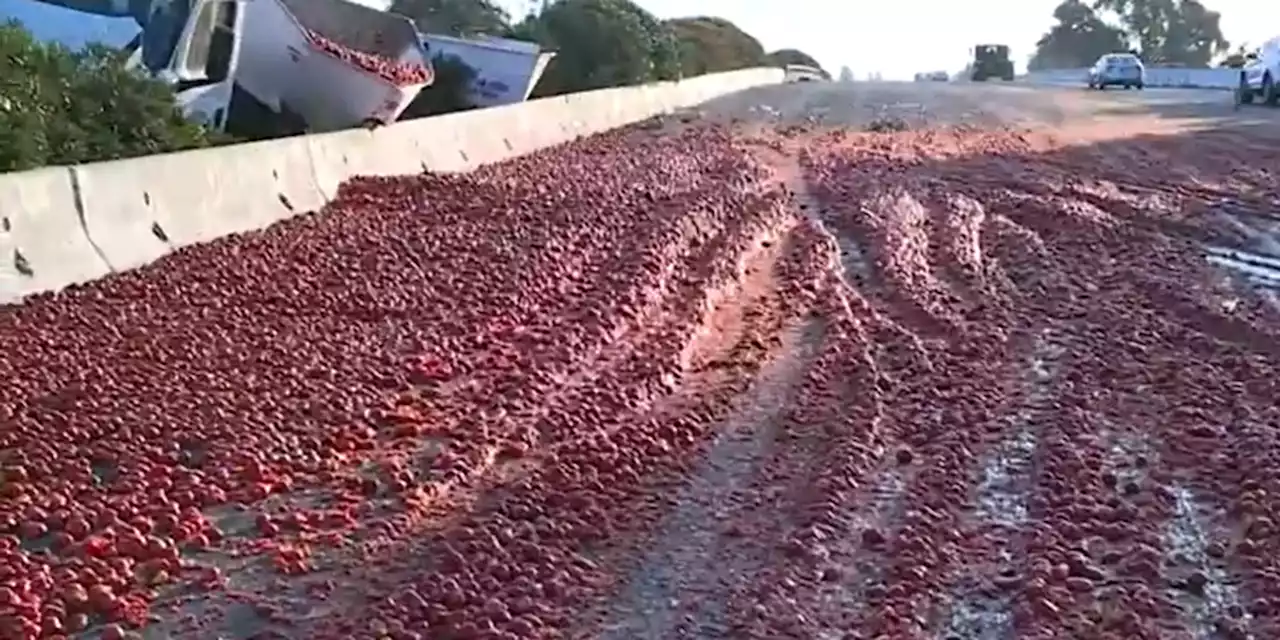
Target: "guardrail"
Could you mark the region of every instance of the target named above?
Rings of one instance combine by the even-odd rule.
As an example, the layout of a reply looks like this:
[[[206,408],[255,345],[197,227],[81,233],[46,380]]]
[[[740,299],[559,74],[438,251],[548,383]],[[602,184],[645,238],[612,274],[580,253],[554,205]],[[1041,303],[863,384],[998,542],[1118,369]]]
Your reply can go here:
[[[1236,89],[1239,81],[1239,70],[1227,68],[1195,68],[1147,67],[1145,83],[1147,87],[1216,89],[1227,90]],[[1029,83],[1068,86],[1085,86],[1090,71],[1086,68],[1037,71],[1026,74],[1021,80]]]
[[[68,167],[52,167],[0,176],[0,304],[20,302],[26,295],[55,290],[147,264],[185,246],[266,227],[278,221],[318,209],[331,199],[342,182],[356,175],[387,176],[432,172],[463,171],[696,105],[727,94],[784,81],[780,68],[760,68],[701,76],[677,82],[592,91],[405,122],[371,131],[360,129]]]

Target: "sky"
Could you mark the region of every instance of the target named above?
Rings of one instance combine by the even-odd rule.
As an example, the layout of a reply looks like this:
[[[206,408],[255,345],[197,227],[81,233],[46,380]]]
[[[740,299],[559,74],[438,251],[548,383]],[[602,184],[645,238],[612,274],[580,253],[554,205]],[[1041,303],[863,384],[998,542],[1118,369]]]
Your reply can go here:
[[[847,65],[860,79],[877,72],[887,79],[910,79],[917,71],[957,71],[966,64],[971,47],[977,43],[1010,44],[1017,64],[1024,66],[1040,36],[1053,24],[1052,11],[1060,0],[974,0],[966,3],[949,0],[887,0],[867,3],[838,0],[639,0],[639,4],[661,18],[704,15],[724,17],[758,38],[767,49],[798,48],[814,56],[832,73]],[[40,37],[61,40],[74,47],[93,39],[123,45],[136,31],[131,21],[94,18],[30,0],[0,0],[0,16],[18,17]],[[1234,43],[1257,44],[1280,33],[1280,2],[1269,0],[1202,0],[1209,9],[1221,12],[1224,36]],[[514,15],[524,15],[537,0],[495,0]],[[389,4],[389,0],[358,0],[369,5]]]

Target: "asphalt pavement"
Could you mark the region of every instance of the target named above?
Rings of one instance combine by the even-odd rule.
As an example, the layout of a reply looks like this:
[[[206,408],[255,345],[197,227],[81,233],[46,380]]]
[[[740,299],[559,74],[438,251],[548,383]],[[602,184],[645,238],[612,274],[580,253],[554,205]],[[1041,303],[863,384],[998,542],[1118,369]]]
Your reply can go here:
[[[764,87],[716,100],[703,107],[705,116],[751,121],[813,123],[834,126],[864,128],[878,121],[896,120],[910,127],[965,124],[977,126],[1054,126],[1090,124],[1102,119],[1146,116],[1179,121],[1187,126],[1233,124],[1280,124],[1280,110],[1256,105],[1235,109],[1230,92],[1219,90],[1165,89],[1089,91],[1084,87],[1049,86],[1014,83],[833,82],[829,83],[802,83]]]

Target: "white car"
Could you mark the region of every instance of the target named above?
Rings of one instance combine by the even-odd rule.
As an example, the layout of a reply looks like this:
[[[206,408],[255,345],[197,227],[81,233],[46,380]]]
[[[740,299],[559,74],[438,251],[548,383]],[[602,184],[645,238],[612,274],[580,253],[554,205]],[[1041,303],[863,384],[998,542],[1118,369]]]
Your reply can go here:
[[[1276,86],[1280,78],[1280,36],[1264,43],[1257,52],[1248,54],[1246,64],[1241,71],[1240,84],[1240,100],[1244,103],[1251,103],[1257,98],[1266,104],[1273,106],[1280,103],[1280,87]]]
[[[794,64],[789,64],[784,67],[784,82],[790,83],[799,82],[815,82],[824,81],[829,79],[822,70],[809,66]]]
[[[1104,89],[1109,86],[1122,86],[1126,89],[1130,88],[1143,89],[1145,85],[1145,67],[1139,58],[1131,53],[1113,53],[1102,55],[1089,72],[1088,85],[1090,89]]]

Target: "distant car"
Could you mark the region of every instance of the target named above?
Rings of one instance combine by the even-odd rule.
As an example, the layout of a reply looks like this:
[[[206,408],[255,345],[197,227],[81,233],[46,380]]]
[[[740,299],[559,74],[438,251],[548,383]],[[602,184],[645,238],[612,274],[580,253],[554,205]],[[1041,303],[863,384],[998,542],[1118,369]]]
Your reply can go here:
[[[1280,89],[1277,85],[1280,80],[1280,36],[1266,42],[1257,51],[1247,55],[1245,66],[1241,69],[1240,80],[1240,102],[1247,104],[1259,99],[1267,105],[1274,106],[1280,103]]]
[[[933,71],[931,72],[924,72],[916,73],[913,79],[917,82],[934,81],[940,81],[945,82],[950,80],[949,74],[944,71]]]
[[[1102,56],[1089,71],[1088,88],[1102,90],[1110,86],[1122,86],[1127,89],[1134,88],[1141,90],[1145,85],[1145,68],[1139,57],[1131,53],[1110,53]]]

